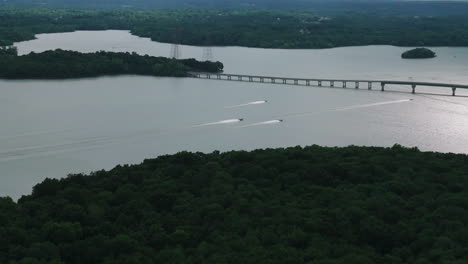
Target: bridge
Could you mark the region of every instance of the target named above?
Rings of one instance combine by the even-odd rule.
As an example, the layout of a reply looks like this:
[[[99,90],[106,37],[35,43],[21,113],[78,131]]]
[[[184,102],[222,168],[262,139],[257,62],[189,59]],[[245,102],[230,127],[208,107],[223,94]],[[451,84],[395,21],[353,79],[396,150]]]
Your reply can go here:
[[[191,72],[188,76],[196,78],[233,81],[253,82],[262,83],[271,83],[295,85],[326,87],[341,87],[345,88],[354,86],[355,89],[359,89],[363,85],[367,86],[367,90],[372,90],[374,85],[376,85],[383,91],[385,91],[385,85],[407,85],[412,88],[412,92],[414,95],[417,86],[424,86],[448,88],[452,88],[452,95],[455,96],[456,90],[457,88],[464,89],[468,89],[468,85],[441,83],[424,82],[404,81],[376,80],[362,80],[340,79],[320,79],[298,78],[277,77],[271,76],[249,75],[236,74],[218,73]]]

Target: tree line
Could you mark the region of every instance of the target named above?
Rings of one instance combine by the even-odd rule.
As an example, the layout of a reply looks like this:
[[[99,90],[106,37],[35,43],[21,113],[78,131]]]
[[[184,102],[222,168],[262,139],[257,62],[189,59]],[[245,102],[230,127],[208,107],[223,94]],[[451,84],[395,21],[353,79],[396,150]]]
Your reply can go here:
[[[91,77],[106,75],[134,74],[143,75],[185,77],[192,71],[211,72],[219,72],[223,70],[223,63],[207,61],[202,62],[194,59],[173,59],[162,57],[156,57],[134,53],[126,53],[106,52],[102,51],[93,53],[82,53],[78,52],[61,50],[47,51],[40,53],[31,53],[26,55],[18,56],[15,48],[0,48],[0,78],[9,79],[59,79],[68,78]]]
[[[87,175],[77,174],[61,179],[47,179],[33,187],[32,194],[23,196],[16,202],[7,197],[0,198],[0,263],[11,264],[87,264],[206,263],[238,263],[391,264],[457,264],[466,263],[468,254],[468,156],[464,155],[421,152],[414,148],[406,148],[396,145],[390,148],[352,146],[341,148],[320,147],[315,146],[205,154],[184,152],[146,160],[138,165],[122,165],[108,171],[98,171]]]
[[[326,1],[320,0],[121,0],[103,1],[81,0],[44,0],[39,2],[35,0],[6,0],[0,3],[0,7],[19,8],[71,8],[90,9],[113,10],[132,10],[173,9],[243,9],[282,10],[307,11],[319,13],[326,15],[331,14],[341,14],[351,12],[362,12],[377,13],[381,15],[426,15],[435,16],[461,14],[466,13],[468,6],[466,3],[455,1],[406,1],[404,2],[396,0],[357,0],[359,1],[339,0]]]
[[[0,46],[10,45],[14,42],[33,39],[36,33],[62,32],[78,30],[94,30],[117,29],[131,30],[132,34],[143,37],[148,37],[156,41],[205,46],[240,46],[270,48],[328,48],[344,46],[369,45],[422,46],[468,46],[468,3],[449,4],[433,3],[430,8],[420,10],[413,7],[414,13],[407,12],[406,7],[411,3],[400,3],[390,12],[385,9],[364,9],[348,8],[333,12],[326,9],[298,11],[261,10],[257,9],[214,10],[209,9],[159,10],[142,11],[128,10],[103,10],[99,11],[62,9],[58,10],[46,9],[22,9],[0,8]],[[451,10],[457,6],[457,12]]]

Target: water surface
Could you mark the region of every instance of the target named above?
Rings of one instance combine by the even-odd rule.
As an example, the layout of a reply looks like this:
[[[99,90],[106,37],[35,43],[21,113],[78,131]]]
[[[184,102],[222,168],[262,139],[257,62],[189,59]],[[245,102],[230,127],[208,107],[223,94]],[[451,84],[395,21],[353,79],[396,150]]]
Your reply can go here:
[[[165,78],[134,76],[120,76],[70,80],[54,80],[0,81],[0,195],[9,195],[15,198],[30,192],[33,185],[47,177],[63,177],[69,173],[77,173],[110,168],[118,164],[139,163],[144,159],[185,150],[196,151],[230,150],[317,144],[330,146],[361,145],[390,146],[397,143],[407,146],[416,146],[423,150],[468,153],[468,96],[451,97],[449,89],[421,88],[424,94],[401,93],[397,91],[409,91],[408,87],[390,87],[394,92],[386,92],[336,88],[322,88],[178,78]],[[212,59],[224,62],[226,72],[277,75],[283,76],[388,79],[468,83],[467,48],[435,48],[438,58],[431,60],[402,60],[398,57],[405,48],[386,46],[370,46],[317,50],[276,50],[233,47],[212,48]],[[98,50],[121,51],[135,51],[142,54],[169,56],[171,46],[132,36],[127,31],[105,31],[37,35],[38,39],[16,44],[21,53],[59,48],[89,52]],[[203,58],[203,47],[181,46],[183,57]],[[218,124],[202,125],[216,122],[243,118],[241,122],[222,122]],[[459,90],[460,96],[468,93]]]

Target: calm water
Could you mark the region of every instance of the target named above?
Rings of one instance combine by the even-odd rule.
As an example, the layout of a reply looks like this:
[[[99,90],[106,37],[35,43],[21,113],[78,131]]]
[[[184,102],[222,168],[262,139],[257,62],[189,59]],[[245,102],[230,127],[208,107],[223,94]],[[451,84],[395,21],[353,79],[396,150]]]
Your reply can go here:
[[[448,89],[420,88],[425,93],[414,95],[397,91],[408,91],[408,87],[391,87],[395,92],[387,92],[334,88],[320,88],[187,79],[128,76],[59,81],[0,81],[0,187],[0,196],[9,195],[15,198],[30,192],[32,186],[47,177],[62,177],[68,174],[111,168],[117,164],[140,162],[144,159],[184,150],[203,151],[262,148],[317,144],[330,146],[361,145],[391,146],[396,143],[408,146],[416,146],[423,150],[468,153],[468,97],[454,97],[434,94],[451,94]],[[284,76],[389,79],[468,83],[468,48],[434,48],[438,55],[437,59],[411,61],[398,59],[404,48],[385,46],[369,46],[319,50],[269,50],[234,47],[212,48],[212,59],[223,61],[226,72],[279,75]],[[135,51],[142,54],[169,56],[171,45],[154,42],[133,36],[125,31],[105,31],[37,35],[39,39],[16,44],[21,53],[59,48],[89,52],[98,50],[121,51]],[[182,57],[206,58],[207,51],[199,47],[181,46]],[[196,125],[237,118],[245,118],[243,122],[206,126]],[[240,105],[258,100],[269,100],[265,104]],[[257,123],[279,119],[285,120],[262,125]]]

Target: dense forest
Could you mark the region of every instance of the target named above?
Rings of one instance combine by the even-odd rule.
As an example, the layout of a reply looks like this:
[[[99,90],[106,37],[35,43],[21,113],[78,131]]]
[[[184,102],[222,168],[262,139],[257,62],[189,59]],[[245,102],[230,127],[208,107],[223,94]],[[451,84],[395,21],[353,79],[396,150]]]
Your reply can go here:
[[[135,53],[119,53],[109,52],[83,53],[71,51],[57,50],[40,53],[32,53],[25,55],[17,56],[14,48],[0,48],[0,78],[9,79],[59,79],[68,78],[91,77],[106,75],[135,74],[142,75],[165,76],[171,76],[180,77],[187,76],[190,71],[213,72],[218,72],[222,71],[224,65],[220,62],[213,62],[209,61],[201,62],[194,59],[181,59],[179,60],[162,57],[143,56]]]
[[[429,1],[374,0],[105,0],[25,0],[4,0],[0,2],[0,6],[27,8],[33,7],[40,8],[72,8],[113,10],[117,9],[126,10],[169,9],[187,9],[191,8],[200,9],[272,9],[305,10],[319,12],[323,14],[353,12],[357,11],[374,12],[381,14],[394,14],[399,15],[403,14],[416,15],[421,15],[460,14],[466,11],[467,5],[459,2],[443,0]]]
[[[148,37],[156,41],[205,46],[209,45],[222,46],[232,45],[252,47],[275,48],[327,48],[344,46],[387,44],[401,46],[468,46],[468,3],[453,3],[460,8],[457,13],[440,8],[440,15],[427,15],[430,11],[416,11],[410,16],[403,5],[395,10],[402,10],[401,14],[370,9],[337,12],[260,10],[256,9],[217,10],[209,9],[159,10],[141,11],[131,10],[121,11],[116,10],[110,11],[34,9],[22,9],[0,8],[0,45],[10,45],[14,42],[33,39],[35,34],[82,30],[127,29],[137,36]]]
[[[16,202],[7,197],[0,198],[0,263],[11,264],[74,263],[78,264],[215,263],[243,263],[384,264],[463,264],[468,262],[468,155],[428,153],[395,145],[391,148],[361,147],[330,148],[317,146],[203,154],[186,152],[149,159],[138,165],[116,167],[109,171],[100,171],[87,175],[71,175],[63,179],[47,179],[34,187],[31,195],[24,196]]]

